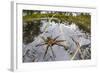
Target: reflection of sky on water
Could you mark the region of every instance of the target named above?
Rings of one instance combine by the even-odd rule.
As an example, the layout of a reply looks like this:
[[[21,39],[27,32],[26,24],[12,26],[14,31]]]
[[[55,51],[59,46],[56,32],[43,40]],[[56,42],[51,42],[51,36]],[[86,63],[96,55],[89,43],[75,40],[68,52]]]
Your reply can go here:
[[[53,60],[58,61],[69,60],[71,59],[71,55],[68,53],[70,52],[74,53],[75,52],[77,47],[75,43],[72,39],[73,38],[74,40],[79,42],[81,46],[84,45],[90,44],[91,43],[90,41],[90,37],[89,37],[82,32],[83,31],[79,29],[78,26],[76,26],[73,22],[72,25],[68,25],[65,23],[59,23],[51,22],[48,24],[50,24],[46,30],[46,32],[44,32],[45,25],[46,26],[48,23],[49,22],[44,22],[46,21],[42,22],[43,24],[41,28],[40,29],[42,33],[43,31],[42,35],[41,33],[38,37],[35,37],[35,40],[31,43],[27,45],[24,45],[23,43],[23,52],[24,60],[23,58],[24,62],[41,61],[39,62],[44,61],[55,61]],[[43,59],[44,54],[46,49],[46,45],[44,46],[40,46],[36,47],[36,45],[41,43],[44,41],[39,37],[42,36],[46,38],[46,37],[51,36],[52,36],[53,39],[54,37],[59,36],[58,40],[59,39],[62,40],[66,40],[66,41],[62,43],[66,45],[67,45],[68,49],[68,51],[66,51],[63,47],[55,45],[52,47],[52,48],[54,52],[55,56],[53,56],[53,55],[50,48],[49,49],[46,55],[45,59]],[[76,59],[78,60],[79,58],[78,53],[75,58]],[[89,38],[86,38],[87,37]],[[30,51],[27,51],[28,50]]]

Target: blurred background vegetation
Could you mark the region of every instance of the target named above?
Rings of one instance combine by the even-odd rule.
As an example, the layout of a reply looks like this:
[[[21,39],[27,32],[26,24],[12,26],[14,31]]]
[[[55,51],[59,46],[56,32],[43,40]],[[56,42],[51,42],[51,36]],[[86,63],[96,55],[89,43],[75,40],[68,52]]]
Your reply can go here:
[[[81,29],[85,32],[91,34],[91,17],[90,13],[86,13],[76,12],[65,12],[51,11],[45,11],[31,10],[23,10],[23,40],[24,44],[27,44],[33,41],[35,36],[36,36],[41,33],[40,30],[41,23],[41,19],[46,18],[47,18],[47,19],[52,17],[52,16],[54,17],[52,18],[56,18],[60,21],[54,20],[54,21],[58,23],[58,22],[61,23],[68,23],[70,26],[73,22],[74,23]],[[54,16],[52,15],[54,15],[56,16]]]

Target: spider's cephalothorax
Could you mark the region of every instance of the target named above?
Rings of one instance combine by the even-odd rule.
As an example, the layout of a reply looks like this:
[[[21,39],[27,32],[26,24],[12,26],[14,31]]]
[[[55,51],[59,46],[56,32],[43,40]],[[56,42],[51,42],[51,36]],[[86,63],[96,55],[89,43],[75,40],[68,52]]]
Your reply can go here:
[[[67,46],[61,43],[67,40],[58,40],[56,39],[60,36],[58,36],[54,38],[50,37],[48,37],[45,39],[44,37],[40,37],[43,39],[44,43],[43,43],[36,45],[36,47],[39,46],[46,45],[46,50],[43,58],[45,58],[46,55],[49,47],[50,47],[53,55],[54,57],[54,53],[52,47],[55,45],[64,47],[65,50],[67,50]]]

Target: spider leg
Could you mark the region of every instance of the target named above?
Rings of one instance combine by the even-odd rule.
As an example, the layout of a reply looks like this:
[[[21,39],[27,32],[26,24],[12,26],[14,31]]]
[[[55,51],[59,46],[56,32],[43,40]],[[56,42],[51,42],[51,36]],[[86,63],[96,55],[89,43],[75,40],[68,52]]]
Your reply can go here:
[[[58,36],[53,39],[55,40],[60,37]]]
[[[46,45],[46,43],[42,43],[44,44],[37,44],[36,47],[44,45]]]
[[[47,45],[45,53],[43,57],[43,59],[44,59],[47,53],[49,46],[50,45]]]
[[[54,58],[56,57],[52,48],[52,46],[50,47]]]
[[[65,50],[68,50],[67,46],[60,43],[55,43],[56,45],[61,46],[65,48]]]
[[[63,42],[67,40],[65,40],[56,40],[56,42]]]

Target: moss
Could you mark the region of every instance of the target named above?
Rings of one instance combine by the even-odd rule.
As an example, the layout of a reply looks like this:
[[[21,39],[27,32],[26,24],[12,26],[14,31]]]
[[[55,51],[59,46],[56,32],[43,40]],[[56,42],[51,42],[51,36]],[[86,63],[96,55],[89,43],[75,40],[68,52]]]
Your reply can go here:
[[[62,22],[69,22],[71,25],[72,22],[77,24],[79,27],[85,31],[90,32],[90,31],[91,27],[90,29],[91,25],[91,16],[89,15],[83,15],[83,14],[76,16],[69,15],[65,15],[60,13],[56,13],[57,14],[53,17],[57,18]],[[32,21],[33,18],[38,18],[39,21],[40,19],[41,18],[45,18],[49,17],[49,18],[53,16],[55,13],[50,13],[45,14],[37,13],[36,14],[32,13],[34,14],[30,15],[23,16],[23,20],[24,22],[31,21]]]

